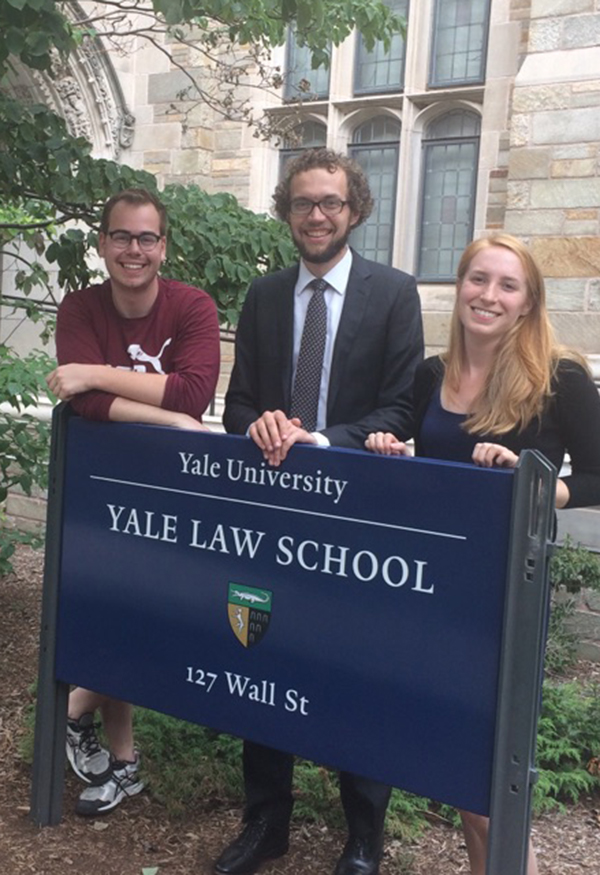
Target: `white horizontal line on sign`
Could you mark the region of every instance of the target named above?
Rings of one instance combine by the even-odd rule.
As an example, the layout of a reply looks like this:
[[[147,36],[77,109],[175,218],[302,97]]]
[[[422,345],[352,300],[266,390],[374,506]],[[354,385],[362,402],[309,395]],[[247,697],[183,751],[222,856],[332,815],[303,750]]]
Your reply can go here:
[[[250,506],[336,520],[367,525],[380,528],[385,528],[448,539],[466,541],[468,536],[452,533],[435,531],[383,522],[376,521],[296,508],[216,495],[157,485],[95,475],[90,475],[90,479],[94,480],[152,490],[203,498],[211,500]]]

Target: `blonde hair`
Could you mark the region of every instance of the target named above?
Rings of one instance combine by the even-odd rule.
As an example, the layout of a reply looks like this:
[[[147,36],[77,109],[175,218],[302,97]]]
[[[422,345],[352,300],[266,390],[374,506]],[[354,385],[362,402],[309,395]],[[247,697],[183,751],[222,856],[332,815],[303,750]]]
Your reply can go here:
[[[501,435],[516,428],[521,430],[542,413],[545,402],[552,393],[551,384],[559,359],[565,357],[574,359],[585,365],[584,360],[577,354],[558,345],[546,311],[546,296],[544,278],[530,250],[518,239],[508,234],[499,233],[472,242],[465,250],[458,266],[456,286],[457,296],[452,317],[448,350],[442,357],[445,363],[444,383],[450,391],[458,391],[466,358],[464,331],[458,312],[458,293],[474,257],[483,250],[493,247],[502,247],[514,253],[518,258],[525,274],[529,311],[516,322],[498,348],[484,385],[465,423],[465,430],[472,433]]]

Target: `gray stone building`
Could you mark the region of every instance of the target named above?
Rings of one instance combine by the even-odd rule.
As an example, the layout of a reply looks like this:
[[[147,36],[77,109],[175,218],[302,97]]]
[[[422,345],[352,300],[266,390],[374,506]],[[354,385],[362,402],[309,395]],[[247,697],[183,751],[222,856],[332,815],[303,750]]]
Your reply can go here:
[[[502,228],[529,241],[546,274],[552,318],[561,340],[592,356],[600,354],[600,45],[600,4],[594,0],[412,0],[389,0],[407,20],[406,42],[398,37],[389,53],[367,52],[356,34],[332,52],[331,71],[311,71],[306,54],[291,41],[272,60],[288,71],[282,94],[259,93],[253,98],[257,108],[267,110],[283,130],[287,122],[294,136],[277,145],[254,138],[251,130],[212,115],[204,108],[193,111],[185,131],[173,109],[182,86],[181,73],[149,51],[130,56],[119,71],[136,120],[131,147],[123,160],[157,173],[162,180],[194,181],[210,190],[228,189],[253,210],[267,211],[282,161],[303,144],[325,144],[354,155],[366,169],[377,198],[377,210],[367,226],[355,235],[354,245],[364,253],[416,273],[424,307],[428,347],[444,345],[453,292],[452,279],[458,254],[471,237]],[[310,99],[295,99],[308,80]]]
[[[367,256],[395,264],[417,275],[423,304],[428,348],[444,346],[453,295],[452,279],[458,255],[469,238],[503,228],[529,241],[548,278],[549,304],[560,339],[590,356],[600,355],[600,2],[591,0],[387,0],[407,21],[406,40],[397,37],[387,55],[379,45],[370,53],[356,34],[332,51],[331,71],[311,71],[306,51],[296,46],[292,33],[286,47],[274,51],[271,63],[286,72],[280,93],[258,87],[247,91],[255,115],[267,111],[273,126],[289,134],[268,142],[254,136],[251,127],[224,119],[207,106],[182,95],[187,83],[182,67],[195,76],[206,76],[206,60],[184,46],[174,46],[174,58],[132,38],[127,54],[99,51],[96,45],[85,46],[51,79],[23,71],[12,86],[25,99],[40,98],[65,115],[72,131],[88,137],[96,155],[110,157],[155,173],[161,182],[194,182],[210,191],[228,190],[252,210],[267,212],[282,161],[303,145],[325,144],[354,155],[367,170],[378,205],[368,224],[355,233],[354,245]],[[0,338],[15,328],[6,309],[0,320]],[[31,329],[23,325],[12,340],[27,346]],[[3,264],[3,290],[10,291],[10,263]]]

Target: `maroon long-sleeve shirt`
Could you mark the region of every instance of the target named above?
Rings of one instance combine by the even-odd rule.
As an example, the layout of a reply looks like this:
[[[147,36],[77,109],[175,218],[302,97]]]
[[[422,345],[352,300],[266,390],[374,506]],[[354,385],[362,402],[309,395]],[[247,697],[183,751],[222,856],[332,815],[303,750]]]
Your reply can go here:
[[[109,365],[113,367],[168,375],[162,408],[188,414],[200,420],[214,394],[218,377],[220,356],[218,319],[215,303],[207,293],[179,282],[160,277],[157,299],[148,315],[138,318],[125,318],[118,313],[112,301],[110,281],[71,293],[65,297],[58,311],[56,338],[58,364],[76,363]],[[75,396],[72,401],[73,408],[85,418],[108,421],[110,407],[116,395],[100,391],[90,391]]]

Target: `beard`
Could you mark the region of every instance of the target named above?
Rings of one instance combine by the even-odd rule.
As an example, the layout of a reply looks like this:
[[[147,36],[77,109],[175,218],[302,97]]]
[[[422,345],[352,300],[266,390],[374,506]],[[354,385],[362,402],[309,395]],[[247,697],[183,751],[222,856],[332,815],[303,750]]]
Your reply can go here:
[[[323,264],[328,262],[341,252],[347,245],[351,229],[349,229],[347,233],[340,238],[331,242],[331,243],[324,251],[317,253],[312,252],[304,245],[302,241],[292,234],[293,239],[299,253],[306,264]]]

